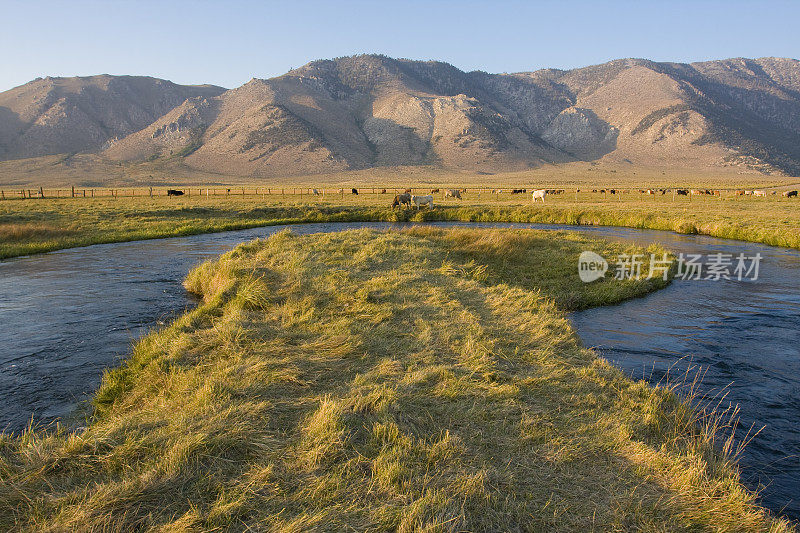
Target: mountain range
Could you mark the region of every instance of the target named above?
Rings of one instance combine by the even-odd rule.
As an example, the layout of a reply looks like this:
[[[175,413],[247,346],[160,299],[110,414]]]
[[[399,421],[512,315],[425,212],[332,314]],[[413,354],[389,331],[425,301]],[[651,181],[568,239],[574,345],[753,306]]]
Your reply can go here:
[[[377,167],[423,166],[491,172],[517,170],[581,161],[664,168],[715,169],[751,173],[800,174],[800,61],[780,58],[732,59],[687,64],[625,59],[573,70],[549,69],[509,74],[464,72],[444,62],[395,59],[378,55],[362,55],[313,62],[272,79],[254,79],[230,91],[213,85],[187,86],[156,78],[106,75],[68,78],[41,78],[0,94],[0,160],[14,160],[59,154],[91,153],[110,161],[177,161],[191,169],[237,176],[264,177],[336,172]]]

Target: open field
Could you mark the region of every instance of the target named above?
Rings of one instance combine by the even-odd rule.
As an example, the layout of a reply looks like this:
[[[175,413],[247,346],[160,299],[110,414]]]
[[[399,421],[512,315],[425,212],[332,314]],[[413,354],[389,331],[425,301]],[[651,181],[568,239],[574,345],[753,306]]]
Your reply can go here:
[[[344,530],[456,531],[471,530],[632,530],[785,531],[791,527],[768,516],[740,484],[731,449],[709,418],[700,417],[668,390],[633,381],[581,345],[564,314],[567,309],[617,302],[664,286],[663,280],[580,282],[572,272],[580,250],[589,248],[606,255],[620,252],[621,246],[566,233],[515,231],[413,229],[400,232],[353,231],[300,237],[284,231],[265,241],[247,243],[189,273],[184,286],[203,297],[201,306],[139,342],[127,364],[105,375],[86,429],[0,437],[0,528],[34,531],[81,530]]]
[[[771,195],[765,198],[743,197],[724,194],[720,197],[700,196],[642,195],[638,191],[614,196],[585,192],[548,196],[545,204],[532,205],[528,194],[490,194],[486,190],[468,189],[462,201],[437,197],[435,210],[390,209],[393,189],[380,195],[381,188],[363,187],[359,195],[339,194],[337,189],[327,189],[324,196],[300,195],[298,187],[271,190],[272,194],[265,194],[268,188],[246,188],[244,197],[233,186],[228,197],[224,187],[216,187],[218,194],[207,197],[195,188],[189,197],[165,198],[163,189],[155,191],[156,197],[150,198],[146,189],[134,190],[138,197],[54,198],[0,201],[0,259],[9,257],[89,244],[185,235],[285,223],[339,221],[421,221],[426,220],[522,222],[610,225],[669,230],[745,240],[780,246],[800,248],[800,200]],[[110,194],[110,190],[98,190],[97,194]],[[431,189],[414,189],[425,193]]]
[[[244,176],[206,172],[191,168],[177,160],[146,162],[111,161],[93,154],[61,154],[27,159],[0,161],[0,189],[7,190],[49,188],[97,188],[108,187],[123,188],[157,186],[164,187],[180,187],[214,185],[281,187],[400,187],[417,186],[557,188],[563,187],[608,188],[684,187],[689,188],[757,188],[800,184],[800,177],[772,175],[732,168],[700,169],[687,170],[683,168],[657,167],[652,168],[602,162],[578,162],[543,166],[522,171],[501,172],[459,171],[429,166],[393,166],[329,173],[275,177]]]

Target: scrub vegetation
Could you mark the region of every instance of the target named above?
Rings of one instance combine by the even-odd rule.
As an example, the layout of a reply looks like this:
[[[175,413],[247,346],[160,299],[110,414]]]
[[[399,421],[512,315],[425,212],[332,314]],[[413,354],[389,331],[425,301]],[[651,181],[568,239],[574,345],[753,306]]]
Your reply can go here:
[[[714,418],[697,413],[671,391],[631,379],[581,345],[566,316],[567,310],[616,302],[664,287],[662,278],[619,281],[610,276],[588,285],[574,275],[579,252],[589,248],[607,257],[633,249],[564,232],[420,228],[385,232],[362,230],[302,236],[283,231],[268,239],[243,244],[216,260],[198,265],[186,278],[185,287],[203,298],[199,307],[139,341],[127,363],[105,375],[85,427],[0,436],[0,529],[32,531],[92,530],[225,531],[388,530],[413,531],[607,531],[612,530],[785,531],[791,528],[764,511],[739,481],[732,444],[721,436]]]

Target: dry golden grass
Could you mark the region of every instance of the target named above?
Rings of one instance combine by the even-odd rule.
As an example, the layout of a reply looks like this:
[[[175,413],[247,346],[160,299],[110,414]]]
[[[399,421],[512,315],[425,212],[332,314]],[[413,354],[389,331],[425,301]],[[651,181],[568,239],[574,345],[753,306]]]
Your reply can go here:
[[[42,240],[63,238],[69,236],[72,232],[68,229],[60,228],[45,224],[22,223],[22,224],[13,223],[0,224],[0,243],[16,243],[34,240]]]
[[[204,297],[200,307],[140,341],[126,365],[107,374],[95,401],[96,413],[85,430],[0,436],[0,528],[27,531],[99,530],[106,531],[298,531],[387,530],[410,531],[788,531],[790,526],[769,516],[740,483],[734,463],[714,449],[714,425],[698,423],[697,415],[669,391],[633,381],[580,345],[564,309],[613,302],[658,288],[663,280],[579,282],[573,272],[579,251],[589,248],[608,255],[621,247],[573,235],[526,231],[444,230],[419,229],[401,232],[358,231],[299,237],[287,232],[247,244],[193,270],[185,286]]]

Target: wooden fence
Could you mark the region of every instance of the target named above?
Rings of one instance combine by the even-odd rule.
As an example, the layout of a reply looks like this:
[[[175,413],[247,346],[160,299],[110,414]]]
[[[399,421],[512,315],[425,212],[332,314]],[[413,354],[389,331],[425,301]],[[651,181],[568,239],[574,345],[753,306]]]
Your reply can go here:
[[[351,187],[340,188],[304,187],[277,187],[194,186],[188,187],[90,188],[77,187],[63,188],[36,188],[0,189],[0,200],[42,199],[63,198],[129,198],[166,197],[169,190],[181,191],[183,196],[212,198],[230,197],[305,196],[313,197],[348,196],[353,195]],[[547,191],[557,190],[566,195],[573,195],[591,193],[610,195],[613,189],[620,200],[623,195],[634,194],[646,197],[652,196],[639,189],[627,187],[599,189],[553,187]],[[482,195],[498,192],[505,195],[514,194],[512,191],[526,190],[528,194],[535,189],[522,187],[517,188],[505,186],[501,188],[479,187],[463,187],[459,189],[462,193]],[[400,193],[407,189],[400,187],[357,187],[359,195],[392,195]],[[442,194],[449,188],[424,187],[415,187],[411,190],[416,194]],[[730,188],[722,189],[717,188],[717,197],[734,195],[737,189]],[[667,194],[674,197],[676,188],[669,188]],[[661,190],[657,189],[654,196],[662,196]]]

